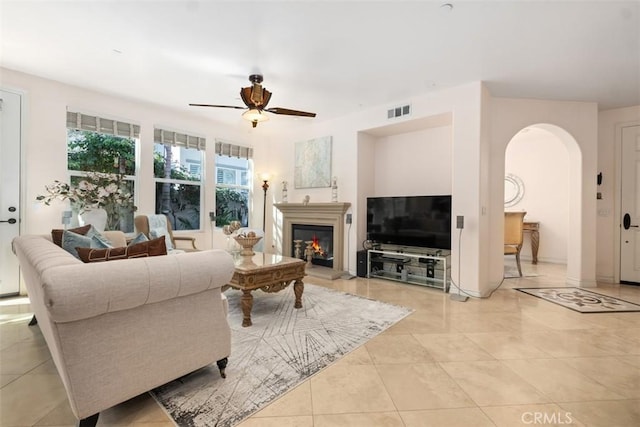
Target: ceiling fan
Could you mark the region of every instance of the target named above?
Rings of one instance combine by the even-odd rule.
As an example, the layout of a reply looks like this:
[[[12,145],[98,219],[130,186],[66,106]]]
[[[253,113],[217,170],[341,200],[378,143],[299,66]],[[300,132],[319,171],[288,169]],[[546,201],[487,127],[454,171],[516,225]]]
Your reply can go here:
[[[272,94],[262,86],[263,76],[259,74],[253,74],[249,76],[249,80],[253,85],[249,87],[241,88],[240,95],[246,107],[222,105],[200,104],[190,103],[189,106],[197,106],[223,108],[241,109],[246,110],[241,116],[252,123],[252,127],[255,128],[259,122],[268,120],[268,116],[264,112],[283,115],[310,117],[316,117],[315,113],[304,112],[280,107],[266,108]]]

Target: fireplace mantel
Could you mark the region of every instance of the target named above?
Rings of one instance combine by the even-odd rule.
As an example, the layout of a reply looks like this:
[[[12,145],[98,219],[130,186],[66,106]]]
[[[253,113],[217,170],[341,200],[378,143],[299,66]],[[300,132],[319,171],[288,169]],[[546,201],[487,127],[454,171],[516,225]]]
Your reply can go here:
[[[273,205],[283,213],[282,228],[282,248],[284,256],[292,256],[291,252],[292,242],[292,224],[320,225],[328,225],[333,227],[333,250],[334,254],[333,269],[340,272],[344,271],[343,263],[344,259],[344,235],[345,231],[344,222],[344,216],[351,204],[335,202],[337,203],[280,203]]]

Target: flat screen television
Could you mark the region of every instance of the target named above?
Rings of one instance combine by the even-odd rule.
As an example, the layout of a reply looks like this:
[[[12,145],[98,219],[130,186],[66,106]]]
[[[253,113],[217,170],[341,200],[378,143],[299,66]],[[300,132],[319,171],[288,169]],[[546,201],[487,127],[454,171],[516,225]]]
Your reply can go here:
[[[367,238],[377,243],[451,250],[451,244],[452,212],[451,195],[435,195],[429,196],[367,197]]]

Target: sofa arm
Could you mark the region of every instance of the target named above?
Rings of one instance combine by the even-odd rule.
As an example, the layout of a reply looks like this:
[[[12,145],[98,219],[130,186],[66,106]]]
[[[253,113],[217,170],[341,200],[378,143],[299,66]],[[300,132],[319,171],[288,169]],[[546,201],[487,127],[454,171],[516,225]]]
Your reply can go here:
[[[220,250],[208,250],[174,255],[84,264],[66,265],[46,270],[42,276],[44,303],[48,309],[53,322],[69,322],[98,316],[106,313],[124,310],[222,287],[230,281],[234,271],[233,258],[227,252]]]

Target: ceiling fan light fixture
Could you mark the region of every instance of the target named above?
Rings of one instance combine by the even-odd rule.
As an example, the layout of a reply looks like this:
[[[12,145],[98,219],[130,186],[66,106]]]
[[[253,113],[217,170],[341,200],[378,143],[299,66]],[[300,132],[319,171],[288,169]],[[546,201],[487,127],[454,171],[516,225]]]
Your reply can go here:
[[[255,128],[259,122],[265,121],[269,120],[269,117],[261,111],[257,109],[249,109],[242,114],[242,117],[246,120],[251,122],[253,127]]]
[[[192,106],[213,107],[246,110],[242,115],[244,119],[251,122],[254,129],[259,122],[265,121],[269,119],[265,112],[278,115],[312,117],[316,117],[315,113],[300,111],[281,107],[267,108],[272,93],[260,85],[263,79],[262,75],[250,75],[250,80],[253,86],[241,88],[240,93],[241,98],[246,107],[226,105],[202,104],[188,104]]]

